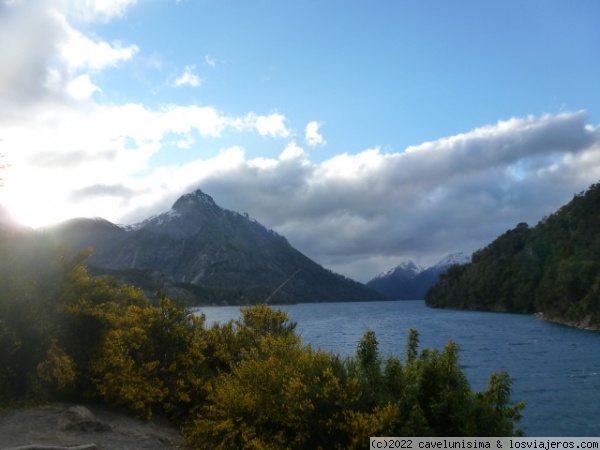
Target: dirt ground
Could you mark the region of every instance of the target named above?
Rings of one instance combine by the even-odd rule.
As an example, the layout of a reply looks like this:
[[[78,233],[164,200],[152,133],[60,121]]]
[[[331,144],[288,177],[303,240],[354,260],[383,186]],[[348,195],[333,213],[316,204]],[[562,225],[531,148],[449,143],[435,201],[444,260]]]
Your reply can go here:
[[[96,450],[177,450],[184,449],[181,437],[177,429],[166,421],[156,418],[150,421],[139,420],[125,414],[100,405],[89,405],[81,406],[63,403],[54,403],[45,406],[0,410],[0,450],[24,446],[61,446],[65,447],[95,444]]]

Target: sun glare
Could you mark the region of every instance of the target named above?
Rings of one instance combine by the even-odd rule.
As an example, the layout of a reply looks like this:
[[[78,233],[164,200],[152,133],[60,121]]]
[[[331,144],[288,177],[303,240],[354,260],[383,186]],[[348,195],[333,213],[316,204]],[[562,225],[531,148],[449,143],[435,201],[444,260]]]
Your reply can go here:
[[[14,220],[23,225],[34,228],[39,228],[58,223],[78,215],[76,211],[67,204],[54,200],[55,196],[46,192],[45,196],[43,189],[36,190],[32,189],[25,191],[17,191],[10,185],[0,189],[0,204],[4,205]]]
[[[21,224],[34,228],[40,228],[58,223],[73,217],[67,212],[56,208],[56,205],[46,204],[47,205],[25,206],[10,206],[9,210],[14,219]]]

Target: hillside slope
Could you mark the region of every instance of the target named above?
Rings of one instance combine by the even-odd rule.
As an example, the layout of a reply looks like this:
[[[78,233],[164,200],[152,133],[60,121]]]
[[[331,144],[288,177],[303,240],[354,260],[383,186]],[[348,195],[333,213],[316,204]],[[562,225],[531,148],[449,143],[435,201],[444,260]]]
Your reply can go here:
[[[451,267],[425,297],[426,304],[432,307],[537,313],[550,320],[584,328],[599,329],[600,323],[600,184],[594,184],[587,191],[579,193],[567,204],[551,215],[543,219],[533,228],[522,222],[506,232],[484,248],[474,253],[470,264]]]

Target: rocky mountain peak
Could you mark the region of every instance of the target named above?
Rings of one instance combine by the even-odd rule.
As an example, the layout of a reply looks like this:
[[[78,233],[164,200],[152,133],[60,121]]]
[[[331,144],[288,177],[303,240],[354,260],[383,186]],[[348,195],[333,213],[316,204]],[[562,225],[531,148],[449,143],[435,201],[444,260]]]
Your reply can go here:
[[[170,210],[164,213],[153,216],[137,224],[126,228],[132,230],[144,229],[144,230],[162,233],[181,238],[192,236],[199,232],[208,221],[223,220],[226,211],[224,210],[215,203],[212,197],[198,188],[197,190],[179,197],[175,202]]]
[[[411,271],[417,274],[421,272],[426,269],[424,267],[410,260],[402,263],[397,266],[398,269],[401,269]]]
[[[96,220],[93,227],[86,226],[87,222],[75,223],[68,230],[64,226],[48,231],[58,243],[70,245],[76,250],[92,246],[95,252],[88,261],[96,274],[108,274],[153,293],[160,291],[195,302],[227,301],[236,304],[263,302],[286,280],[291,279],[277,295],[285,301],[304,302],[384,300],[386,297],[354,281],[328,271],[292,247],[285,238],[244,214],[222,208],[215,203],[213,198],[200,190],[179,197],[170,210],[133,225],[121,227]]]
[[[402,262],[395,267],[387,271],[382,273],[375,277],[375,279],[383,279],[392,277],[397,278],[405,278],[410,279],[422,272],[425,268],[416,263],[411,260],[407,260]]]
[[[182,196],[173,204],[172,209],[176,211],[183,211],[200,206],[207,206],[211,207],[218,208],[212,197],[201,190],[199,189]]]

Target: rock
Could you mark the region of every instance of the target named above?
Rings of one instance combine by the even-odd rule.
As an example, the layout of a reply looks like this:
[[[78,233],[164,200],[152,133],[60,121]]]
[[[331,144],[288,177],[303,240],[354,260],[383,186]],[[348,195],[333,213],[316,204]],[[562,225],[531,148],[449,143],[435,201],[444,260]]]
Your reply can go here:
[[[31,407],[0,408],[0,449],[26,447],[22,450],[32,450],[36,447],[60,449],[64,446],[70,450],[79,448],[92,450],[94,445],[97,450],[181,450],[185,448],[179,429],[163,417],[155,417],[148,421],[138,419],[114,408],[99,404],[82,405],[57,402]],[[75,429],[66,430],[60,428],[71,423]],[[86,431],[99,427],[103,432]],[[77,427],[78,418],[88,426],[81,423]]]
[[[61,430],[66,431],[106,432],[111,430],[111,427],[100,422],[88,408],[79,405],[77,406],[73,406],[67,409],[58,419],[58,425]]]

